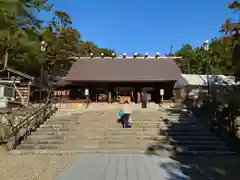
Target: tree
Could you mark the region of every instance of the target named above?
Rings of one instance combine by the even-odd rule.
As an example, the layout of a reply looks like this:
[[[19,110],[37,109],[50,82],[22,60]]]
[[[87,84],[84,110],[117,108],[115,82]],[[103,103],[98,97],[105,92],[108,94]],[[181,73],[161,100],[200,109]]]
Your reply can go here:
[[[237,21],[232,21],[231,19],[227,19],[223,25],[222,24],[221,32],[225,33],[222,39],[225,46],[226,53],[227,53],[229,57],[228,57],[229,59],[232,58],[232,63],[234,70],[234,74],[235,74],[237,79],[239,79],[240,75],[240,57],[238,56],[236,56],[236,52],[233,51],[238,49],[237,48],[236,45],[240,43],[240,19]],[[235,12],[237,16],[239,16],[240,8],[240,3],[239,1],[235,1],[229,5],[229,6],[227,7]]]
[[[240,21],[234,22],[229,19],[227,19],[225,23],[222,25],[221,32],[223,32],[223,36],[219,38],[214,38],[210,43],[209,47],[209,51],[205,51],[202,47],[192,48],[191,45],[184,45],[181,49],[174,53],[174,54],[178,56],[182,56],[182,60],[177,62],[179,65],[183,73],[193,73],[204,74],[208,72],[212,74],[221,74],[230,75],[239,74],[240,78],[240,60],[237,55],[236,51],[233,55],[233,50],[236,49],[235,46],[240,43],[240,36],[239,38],[240,30]],[[237,13],[239,13],[240,6],[240,2],[236,1],[229,5],[229,8],[233,10]]]
[[[4,60],[5,62],[4,66],[6,67],[8,64],[16,67],[23,66],[24,62],[28,61],[32,57],[36,55],[33,53],[37,53],[37,47],[38,49],[37,42],[38,32],[41,28],[41,22],[35,15],[35,11],[44,10],[48,10],[52,7],[46,1],[38,0],[1,0],[0,3],[0,44],[1,54],[5,56]]]

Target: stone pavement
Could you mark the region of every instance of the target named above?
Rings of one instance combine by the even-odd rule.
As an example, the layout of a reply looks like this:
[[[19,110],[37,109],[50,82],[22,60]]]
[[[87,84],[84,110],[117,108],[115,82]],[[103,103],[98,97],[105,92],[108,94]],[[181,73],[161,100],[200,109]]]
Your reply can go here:
[[[156,156],[139,155],[129,154],[87,154],[85,155],[79,155],[75,157],[75,159],[70,166],[60,173],[56,179],[57,180],[175,180],[186,180],[190,178],[183,174],[180,169],[179,165],[174,161],[168,158]]]

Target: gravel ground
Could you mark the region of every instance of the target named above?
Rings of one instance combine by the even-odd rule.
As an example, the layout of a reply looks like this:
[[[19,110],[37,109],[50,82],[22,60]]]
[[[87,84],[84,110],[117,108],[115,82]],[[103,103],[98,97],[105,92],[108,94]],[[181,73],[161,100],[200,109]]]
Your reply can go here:
[[[13,155],[7,154],[4,150],[0,150],[0,179],[3,180],[54,180],[56,176],[60,171],[69,166],[73,157],[69,155],[58,156],[50,155]]]

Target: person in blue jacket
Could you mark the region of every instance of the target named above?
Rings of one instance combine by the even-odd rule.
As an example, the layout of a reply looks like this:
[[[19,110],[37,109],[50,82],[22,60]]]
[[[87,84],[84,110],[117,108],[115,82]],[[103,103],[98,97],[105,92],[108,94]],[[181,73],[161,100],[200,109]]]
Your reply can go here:
[[[124,113],[122,109],[119,111],[119,121],[122,125],[123,128],[124,126]]]

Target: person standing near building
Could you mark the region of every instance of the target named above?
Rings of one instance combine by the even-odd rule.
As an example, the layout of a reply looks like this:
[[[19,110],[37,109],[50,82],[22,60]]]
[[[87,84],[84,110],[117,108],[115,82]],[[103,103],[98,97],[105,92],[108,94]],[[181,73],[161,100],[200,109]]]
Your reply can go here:
[[[85,90],[86,102],[86,109],[88,107],[89,103],[89,89],[86,88]]]
[[[142,94],[142,108],[147,108],[147,106],[148,96],[146,92],[144,91]]]

